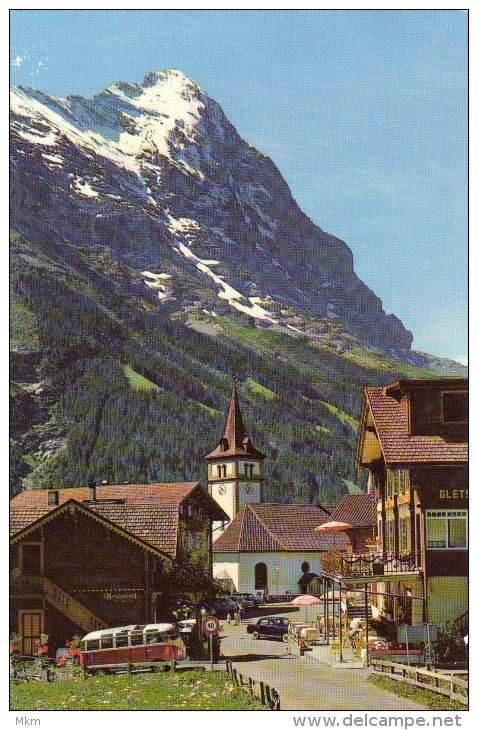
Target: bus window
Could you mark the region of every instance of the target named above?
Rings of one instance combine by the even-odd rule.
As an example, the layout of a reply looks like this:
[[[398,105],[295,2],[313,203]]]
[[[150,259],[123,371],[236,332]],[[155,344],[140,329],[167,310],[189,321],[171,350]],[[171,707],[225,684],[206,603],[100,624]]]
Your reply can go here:
[[[131,635],[131,646],[144,644],[143,643],[143,633],[141,632],[132,632]]]
[[[164,636],[166,640],[169,640],[176,639],[180,636],[179,631],[176,627],[172,627],[165,632]]]
[[[101,648],[104,649],[108,649],[113,647],[113,635],[111,634],[106,634],[108,635],[103,635],[101,639]]]
[[[121,633],[116,634],[116,646],[117,648],[121,647],[125,647],[128,646],[128,636],[127,632]]]
[[[157,633],[159,632],[153,631],[147,631],[146,634],[146,643],[149,644],[157,643],[161,641],[161,635]]]
[[[90,641],[86,642],[88,652],[89,651],[99,649],[99,645],[100,645],[99,639],[95,640],[88,640]]]
[[[86,643],[85,641],[81,641],[80,644],[80,650],[81,652],[85,652],[86,650]]]

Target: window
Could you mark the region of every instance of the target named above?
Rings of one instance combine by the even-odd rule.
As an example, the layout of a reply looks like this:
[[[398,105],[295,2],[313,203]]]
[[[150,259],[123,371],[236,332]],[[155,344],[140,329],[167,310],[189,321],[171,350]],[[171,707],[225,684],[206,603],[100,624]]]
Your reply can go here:
[[[409,475],[407,470],[400,470],[399,473],[400,473],[399,494],[404,494],[408,491],[409,487]]]
[[[392,471],[388,471],[387,473],[386,490],[386,500],[388,500],[392,499],[394,491],[395,473]]]
[[[177,639],[179,636],[179,631],[176,627],[172,627],[172,628],[167,629],[165,633],[166,640],[170,640]]]
[[[385,525],[385,550],[387,553],[392,554],[395,552],[395,526],[393,520],[386,520]]]
[[[135,632],[131,634],[131,646],[140,645],[144,643],[143,640],[143,633],[141,632]]]
[[[101,648],[104,649],[108,649],[113,647],[113,634],[108,634],[110,635],[106,635],[102,636],[101,641]]]
[[[99,639],[97,640],[91,640],[86,642],[88,652],[89,651],[99,649],[99,645],[100,645]]]
[[[226,465],[218,465],[217,468],[217,476],[220,478],[225,478],[226,476],[226,472],[227,468]]]
[[[261,562],[256,564],[255,569],[255,589],[267,589],[268,585],[267,574],[267,567],[265,563]]]
[[[120,633],[116,635],[116,646],[117,648],[122,647],[127,647],[128,645],[128,636],[127,632],[123,633]]]
[[[246,477],[252,477],[254,472],[254,464],[249,463],[245,463],[244,465],[245,473]]]
[[[467,524],[468,510],[428,510],[426,516],[427,544],[427,548],[432,549],[467,549],[468,545],[467,538]]]
[[[402,478],[402,474],[401,470],[397,470],[395,473],[394,485],[393,492],[394,495],[398,495],[401,491]]]
[[[443,423],[468,423],[468,392],[442,392],[442,405]]]
[[[158,643],[160,635],[157,629],[148,629],[146,632],[146,643],[150,644],[154,643]]]
[[[399,520],[399,550],[401,554],[406,553],[409,549],[410,517],[400,517]]]

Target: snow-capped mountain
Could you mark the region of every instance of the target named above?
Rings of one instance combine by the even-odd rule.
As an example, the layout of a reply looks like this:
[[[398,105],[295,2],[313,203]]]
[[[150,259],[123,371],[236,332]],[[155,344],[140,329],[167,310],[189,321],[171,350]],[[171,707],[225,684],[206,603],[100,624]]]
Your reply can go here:
[[[385,314],[380,299],[354,274],[352,253],[345,243],[319,229],[297,206],[287,185],[272,161],[242,140],[217,103],[202,88],[176,70],[149,73],[141,85],[118,82],[91,99],[75,96],[59,99],[31,88],[13,88],[11,97],[12,223],[27,238],[42,236],[59,248],[70,246],[93,252],[109,249],[114,259],[125,269],[130,285],[159,307],[169,307],[207,319],[233,311],[254,320],[256,324],[325,340],[331,338],[343,348],[356,341],[409,360],[412,336],[395,316]]]

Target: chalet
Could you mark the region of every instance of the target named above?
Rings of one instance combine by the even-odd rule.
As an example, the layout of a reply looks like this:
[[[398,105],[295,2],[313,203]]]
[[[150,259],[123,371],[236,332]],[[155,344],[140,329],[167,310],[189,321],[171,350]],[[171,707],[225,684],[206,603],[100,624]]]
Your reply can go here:
[[[35,640],[43,633],[49,634],[51,646],[62,646],[68,637],[104,627],[126,624],[154,622],[162,618],[161,597],[165,589],[165,567],[186,559],[208,570],[212,568],[212,522],[228,518],[198,482],[192,483],[107,485],[51,490],[23,491],[11,501],[10,519],[11,529],[11,601],[10,630],[20,634],[22,652],[32,653]]]
[[[357,466],[368,471],[369,492],[375,497],[377,515],[376,550],[371,566],[369,553],[368,564],[382,591],[390,596],[377,596],[378,607],[396,620],[408,623],[462,621],[468,608],[468,383],[466,379],[439,378],[420,380],[399,380],[385,387],[366,387],[364,393],[357,452]],[[359,581],[358,559],[350,569]]]

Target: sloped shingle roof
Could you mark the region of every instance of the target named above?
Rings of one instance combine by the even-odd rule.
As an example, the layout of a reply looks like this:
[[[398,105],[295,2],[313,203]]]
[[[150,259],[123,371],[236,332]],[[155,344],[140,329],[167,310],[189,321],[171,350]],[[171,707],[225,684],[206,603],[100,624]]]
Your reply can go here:
[[[373,495],[369,494],[348,494],[343,496],[333,513],[330,519],[334,521],[347,523],[357,528],[373,526],[376,522],[375,509],[375,501]]]
[[[365,397],[374,421],[381,446],[384,459],[387,465],[414,463],[418,464],[435,463],[468,463],[468,443],[449,441],[438,435],[408,435],[408,426],[406,412],[395,398],[387,395],[382,387],[366,387],[365,392]]]
[[[212,516],[222,520],[224,514],[197,481],[188,483],[177,483],[138,485],[103,485],[96,487],[96,501],[90,500],[90,491],[89,487],[68,488],[58,490],[59,506],[74,500],[130,533],[164,553],[174,558],[176,554],[179,522],[179,507],[182,501],[198,488],[202,490],[205,499],[210,502]],[[11,535],[15,534],[58,507],[58,505],[48,505],[48,490],[30,490],[19,493],[10,503],[10,523]],[[100,500],[123,500],[117,504],[104,502]]]
[[[350,543],[345,533],[318,533],[313,531],[317,526],[330,520],[330,515],[326,514],[320,507],[312,505],[248,503],[244,505],[229,526],[213,545],[213,552],[253,552],[276,551],[325,551],[335,546],[342,550]]]

